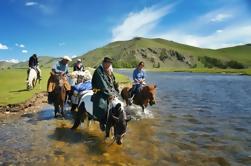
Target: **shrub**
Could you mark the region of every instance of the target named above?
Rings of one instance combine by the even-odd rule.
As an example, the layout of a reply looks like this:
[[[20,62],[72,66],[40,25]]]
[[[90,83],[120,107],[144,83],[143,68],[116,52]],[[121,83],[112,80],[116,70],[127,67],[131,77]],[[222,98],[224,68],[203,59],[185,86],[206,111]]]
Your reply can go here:
[[[232,60],[230,61],[229,61],[226,63],[227,67],[235,69],[243,69],[244,67],[244,65],[236,61]]]

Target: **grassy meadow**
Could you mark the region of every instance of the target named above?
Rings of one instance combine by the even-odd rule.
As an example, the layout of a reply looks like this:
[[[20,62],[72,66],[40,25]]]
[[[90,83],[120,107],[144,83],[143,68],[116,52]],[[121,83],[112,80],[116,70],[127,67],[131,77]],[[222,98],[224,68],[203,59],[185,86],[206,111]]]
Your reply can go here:
[[[188,68],[184,69],[170,68],[163,68],[161,69],[149,69],[148,71],[165,72],[185,72],[202,73],[219,74],[229,74],[246,75],[251,75],[251,68],[247,69],[226,69],[210,68],[196,68],[186,69]]]
[[[40,83],[41,84],[37,83],[36,87],[33,90],[29,91],[26,90],[26,85],[27,69],[17,69],[1,70],[0,73],[0,105],[4,105],[11,104],[19,103],[25,101],[30,98],[36,93],[43,91],[46,91],[47,81],[49,74],[50,69],[49,68],[47,69],[42,69],[42,76],[43,78]]]
[[[36,85],[36,86],[33,90],[29,91],[26,90],[26,73],[27,69],[12,69],[0,70],[0,105],[14,104],[23,102],[27,100],[32,97],[35,93],[46,91],[47,83],[48,77],[49,79],[50,68],[42,68],[42,79],[40,83]],[[125,83],[129,82],[129,78],[123,75],[116,73],[115,74],[116,80],[120,83]]]

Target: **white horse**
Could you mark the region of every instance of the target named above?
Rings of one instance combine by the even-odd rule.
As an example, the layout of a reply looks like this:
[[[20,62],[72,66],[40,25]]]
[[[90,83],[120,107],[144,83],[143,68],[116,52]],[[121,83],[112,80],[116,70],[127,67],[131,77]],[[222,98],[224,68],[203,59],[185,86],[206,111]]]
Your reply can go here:
[[[27,84],[27,90],[30,90],[34,88],[37,82],[37,71],[35,69],[31,68],[30,68]]]

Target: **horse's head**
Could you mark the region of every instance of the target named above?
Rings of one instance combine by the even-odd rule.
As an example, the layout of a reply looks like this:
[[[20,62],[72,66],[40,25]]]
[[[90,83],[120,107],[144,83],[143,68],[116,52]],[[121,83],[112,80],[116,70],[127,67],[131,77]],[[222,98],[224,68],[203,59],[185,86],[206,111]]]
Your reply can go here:
[[[149,86],[145,86],[142,90],[142,94],[143,92],[146,99],[147,98],[149,102],[149,103],[151,106],[155,104],[156,103],[155,100],[156,88],[158,87],[155,85],[147,85]]]
[[[126,112],[123,107],[121,103],[117,103],[115,107],[112,108],[111,114],[112,114],[111,116],[114,122],[114,136],[117,144],[119,145],[123,144],[122,143],[123,138],[126,133],[127,126],[127,122],[131,120],[131,119],[130,115],[127,115]]]
[[[61,74],[53,74],[53,78],[56,85],[56,87],[62,87],[63,85],[63,77],[65,77]]]

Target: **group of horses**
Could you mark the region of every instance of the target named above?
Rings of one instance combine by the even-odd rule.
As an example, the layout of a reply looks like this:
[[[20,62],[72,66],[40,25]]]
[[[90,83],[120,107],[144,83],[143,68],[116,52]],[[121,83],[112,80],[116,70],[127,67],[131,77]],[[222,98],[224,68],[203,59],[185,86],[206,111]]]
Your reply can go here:
[[[131,87],[124,87],[121,91],[121,96],[123,100],[125,100],[126,106],[123,101],[119,100],[119,96],[117,96],[110,102],[107,113],[107,118],[105,132],[105,137],[108,138],[110,134],[110,130],[113,126],[114,132],[114,139],[117,144],[122,144],[122,139],[126,132],[127,127],[127,123],[131,118],[129,114],[126,110],[126,108],[129,104]],[[88,121],[92,119],[96,120],[93,115],[93,110],[92,106],[91,97],[93,94],[93,90],[87,90],[85,93],[78,96],[78,100],[75,104],[77,110],[74,116],[74,124],[71,129],[76,129],[84,120],[88,118]],[[55,74],[53,75],[55,83],[55,87],[52,93],[53,95],[53,101],[55,117],[60,112],[64,118],[64,107],[66,100],[67,96],[67,92],[63,84],[63,76],[60,74]],[[140,92],[136,94],[133,98],[133,103],[137,105],[141,106],[143,112],[149,103],[151,105],[155,104],[156,85],[145,85]],[[73,82],[76,82],[72,80],[77,78],[76,77],[72,77],[70,81]],[[33,71],[31,69],[30,73]]]

